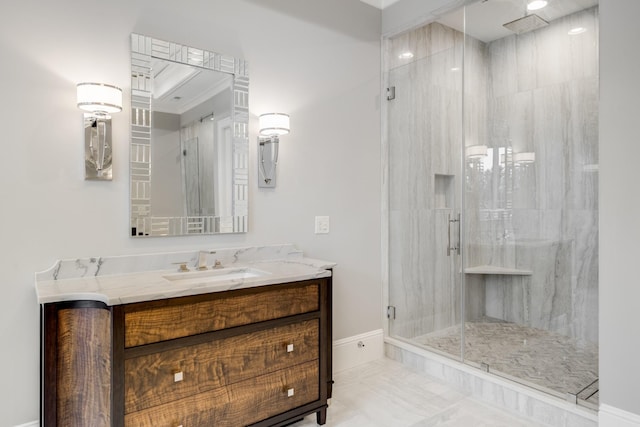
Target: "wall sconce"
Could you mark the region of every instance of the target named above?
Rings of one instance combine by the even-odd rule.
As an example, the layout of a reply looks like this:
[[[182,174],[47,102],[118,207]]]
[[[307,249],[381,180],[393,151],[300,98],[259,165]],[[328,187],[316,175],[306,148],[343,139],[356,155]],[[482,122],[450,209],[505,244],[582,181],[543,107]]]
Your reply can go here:
[[[468,159],[481,159],[487,156],[488,154],[488,147],[485,145],[474,145],[466,147],[466,155]]]
[[[258,186],[261,188],[274,188],[276,185],[276,168],[278,157],[279,136],[289,133],[290,127],[290,120],[289,115],[282,113],[267,113],[259,116],[259,134],[258,138],[259,148]]]
[[[96,180],[112,180],[112,157],[111,114],[122,111],[122,90],[115,86],[99,83],[78,83],[77,88],[77,107],[88,112],[84,114],[85,152],[85,179]]]
[[[515,164],[530,164],[535,162],[535,152],[523,152],[519,153],[514,153],[513,156],[513,160]]]

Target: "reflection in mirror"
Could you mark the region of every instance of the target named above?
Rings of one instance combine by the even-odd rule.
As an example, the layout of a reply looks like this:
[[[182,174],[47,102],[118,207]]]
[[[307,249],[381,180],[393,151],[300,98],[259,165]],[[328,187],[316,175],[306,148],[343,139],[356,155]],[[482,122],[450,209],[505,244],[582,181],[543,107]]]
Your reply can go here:
[[[133,34],[132,39],[132,55],[131,232],[131,236],[161,236],[245,232],[247,223],[248,81],[247,67],[244,61],[215,53]]]

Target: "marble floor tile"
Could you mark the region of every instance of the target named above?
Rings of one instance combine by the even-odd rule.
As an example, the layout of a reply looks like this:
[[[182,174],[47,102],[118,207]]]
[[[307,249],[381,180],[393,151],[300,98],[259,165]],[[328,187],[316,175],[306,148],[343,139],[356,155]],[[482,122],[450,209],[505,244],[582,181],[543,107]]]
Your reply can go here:
[[[389,359],[381,359],[334,375],[333,395],[328,412],[326,427],[431,427],[436,426],[457,427],[542,427],[542,425],[511,414],[507,412],[487,405],[458,391],[438,380]],[[310,427],[316,425],[316,415],[311,415],[299,422],[292,425],[295,427]]]

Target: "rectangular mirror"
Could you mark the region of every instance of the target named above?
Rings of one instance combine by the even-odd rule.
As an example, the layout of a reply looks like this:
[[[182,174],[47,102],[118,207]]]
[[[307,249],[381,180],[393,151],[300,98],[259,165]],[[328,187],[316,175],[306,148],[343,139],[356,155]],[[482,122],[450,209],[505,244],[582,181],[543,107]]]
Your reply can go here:
[[[236,233],[247,232],[248,196],[248,108],[249,80],[247,63],[243,60],[213,52],[182,45],[132,33],[131,40],[131,104],[130,195],[131,235],[136,237]]]

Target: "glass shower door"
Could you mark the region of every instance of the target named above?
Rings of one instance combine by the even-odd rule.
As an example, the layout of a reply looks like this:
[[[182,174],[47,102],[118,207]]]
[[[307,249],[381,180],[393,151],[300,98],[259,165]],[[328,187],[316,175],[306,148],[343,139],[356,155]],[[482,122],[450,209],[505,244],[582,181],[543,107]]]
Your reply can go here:
[[[462,309],[459,241],[462,175],[461,169],[462,125],[462,33],[439,24],[434,23],[389,40],[390,68],[388,75],[389,88],[387,101],[389,162],[389,331],[391,336],[422,345],[451,357],[461,359],[461,317]],[[444,335],[450,339],[440,339]]]
[[[598,60],[597,1],[586,1],[581,4],[566,0],[557,0],[534,12],[525,12],[521,0],[506,0],[499,2],[476,2],[465,7],[465,97],[464,101],[465,129],[464,251],[465,255],[465,361],[507,378],[586,405],[597,405],[597,343],[598,283],[597,266]]]
[[[386,40],[388,93],[387,111],[389,249],[389,335],[459,360],[489,372],[592,408],[598,403],[598,0],[549,2],[534,18],[522,0],[479,1],[439,17],[437,21]]]

